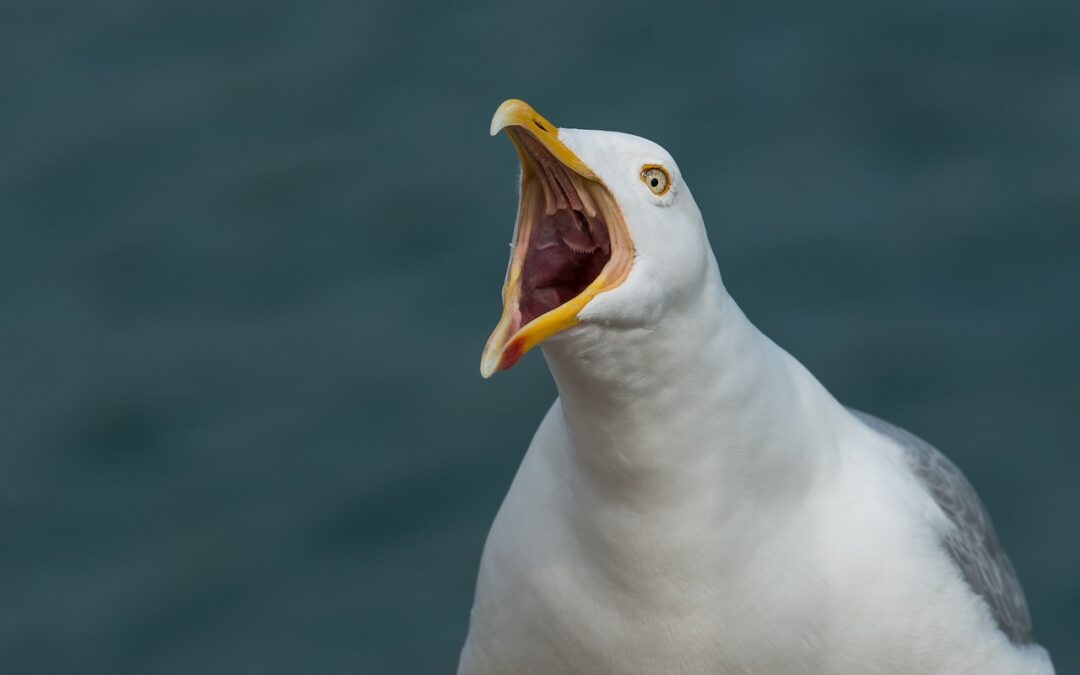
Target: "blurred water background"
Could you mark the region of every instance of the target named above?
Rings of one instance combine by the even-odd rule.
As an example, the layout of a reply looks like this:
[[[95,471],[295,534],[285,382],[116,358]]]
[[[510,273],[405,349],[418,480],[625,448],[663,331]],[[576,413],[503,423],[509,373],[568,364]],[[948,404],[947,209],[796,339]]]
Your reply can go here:
[[[0,8],[0,673],[144,674],[451,673],[464,635],[482,539],[554,389],[538,352],[489,382],[478,375],[480,349],[496,318],[515,206],[516,160],[507,140],[487,138],[489,116],[505,97],[523,97],[558,125],[621,130],[650,137],[673,152],[702,207],[727,285],[756,324],[805,363],[841,400],[907,427],[947,451],[986,499],[1027,590],[1039,639],[1051,649],[1061,674],[1080,672],[1080,261],[1080,2],[971,1],[717,3],[692,9],[667,3],[477,3],[118,0],[97,3],[45,0]]]

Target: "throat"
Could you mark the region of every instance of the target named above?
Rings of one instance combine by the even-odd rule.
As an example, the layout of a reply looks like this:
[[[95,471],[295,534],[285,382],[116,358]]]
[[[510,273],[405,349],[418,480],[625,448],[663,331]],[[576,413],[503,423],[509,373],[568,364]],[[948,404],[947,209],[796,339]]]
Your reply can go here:
[[[733,508],[740,503],[758,503],[797,494],[812,477],[821,459],[816,449],[829,447],[829,419],[839,406],[799,363],[754,328],[718,282],[687,307],[669,313],[658,325],[649,329],[621,329],[585,324],[544,344],[544,354],[557,385],[577,475],[602,494],[649,508],[654,504],[716,494],[718,508]],[[814,451],[808,452],[807,437],[815,438]]]
[[[605,227],[581,212],[570,209],[562,209],[541,217],[533,228],[523,268],[521,310],[523,325],[563,304],[581,293],[600,273],[610,258],[610,245]]]

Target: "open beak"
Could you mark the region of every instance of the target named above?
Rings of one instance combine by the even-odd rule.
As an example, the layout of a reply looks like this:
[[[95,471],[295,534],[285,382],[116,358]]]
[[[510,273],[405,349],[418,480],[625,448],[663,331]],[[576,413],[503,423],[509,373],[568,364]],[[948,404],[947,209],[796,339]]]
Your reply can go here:
[[[531,347],[579,322],[578,314],[592,298],[623,283],[633,260],[633,246],[621,213],[610,192],[588,166],[559,139],[559,130],[523,101],[510,98],[498,107],[491,124],[490,135],[505,131],[515,147],[521,164],[520,197],[513,248],[503,292],[503,313],[483,352],[480,373],[486,378],[515,364]]]

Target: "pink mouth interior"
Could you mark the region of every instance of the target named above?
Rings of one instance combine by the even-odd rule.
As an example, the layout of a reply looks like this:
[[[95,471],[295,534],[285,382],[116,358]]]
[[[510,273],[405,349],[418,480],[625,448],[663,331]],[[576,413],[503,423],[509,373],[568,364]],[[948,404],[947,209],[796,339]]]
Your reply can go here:
[[[599,211],[590,215],[567,169],[528,133],[512,129],[515,139],[533,161],[536,176],[543,188],[543,200],[534,199],[523,207],[537,212],[523,215],[532,224],[522,269],[519,308],[522,326],[576,297],[598,277],[611,256],[611,245],[607,224]]]

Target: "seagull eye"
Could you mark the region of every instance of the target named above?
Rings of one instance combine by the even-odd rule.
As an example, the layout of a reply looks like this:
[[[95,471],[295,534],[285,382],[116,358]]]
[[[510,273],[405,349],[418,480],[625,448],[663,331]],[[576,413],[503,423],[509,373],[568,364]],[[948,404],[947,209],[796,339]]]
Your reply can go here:
[[[661,196],[667,193],[670,187],[670,176],[664,168],[656,165],[647,165],[642,168],[640,176],[643,183],[656,195]]]

